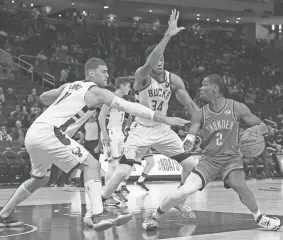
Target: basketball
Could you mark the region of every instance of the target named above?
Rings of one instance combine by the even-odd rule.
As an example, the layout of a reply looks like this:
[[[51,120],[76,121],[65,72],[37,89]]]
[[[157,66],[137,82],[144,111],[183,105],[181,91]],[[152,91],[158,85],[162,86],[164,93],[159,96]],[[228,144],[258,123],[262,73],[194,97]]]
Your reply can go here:
[[[256,157],[260,155],[263,151],[265,147],[265,142],[264,138],[261,133],[249,130],[246,130],[242,135],[240,139],[240,150],[243,156],[246,157]]]

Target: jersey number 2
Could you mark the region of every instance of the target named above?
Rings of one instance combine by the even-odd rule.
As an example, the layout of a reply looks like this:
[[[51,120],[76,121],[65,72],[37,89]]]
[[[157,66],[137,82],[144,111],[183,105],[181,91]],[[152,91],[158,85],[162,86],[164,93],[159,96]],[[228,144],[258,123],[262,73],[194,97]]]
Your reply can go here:
[[[217,146],[221,146],[223,144],[222,139],[222,133],[217,133],[216,136],[216,144]]]
[[[56,105],[57,104],[68,97],[69,95],[70,97],[71,93],[67,92],[54,104]]]
[[[158,101],[156,100],[152,100],[152,106],[154,111],[156,111],[156,110],[161,112],[163,107],[163,101],[161,101],[158,105]]]

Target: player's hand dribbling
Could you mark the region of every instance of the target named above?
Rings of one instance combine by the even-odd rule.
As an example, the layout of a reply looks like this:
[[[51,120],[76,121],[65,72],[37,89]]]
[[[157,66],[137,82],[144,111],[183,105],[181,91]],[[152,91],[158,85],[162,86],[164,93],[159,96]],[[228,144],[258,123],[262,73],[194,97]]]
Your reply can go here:
[[[189,123],[191,121],[186,120],[176,117],[168,117],[166,118],[165,119],[165,123],[171,126],[183,126]]]
[[[165,34],[166,35],[170,37],[174,36],[175,35],[186,28],[182,27],[178,27],[177,24],[179,17],[179,11],[175,11],[177,10],[175,9],[171,11],[171,14],[169,19],[168,24],[169,25],[167,30]]]

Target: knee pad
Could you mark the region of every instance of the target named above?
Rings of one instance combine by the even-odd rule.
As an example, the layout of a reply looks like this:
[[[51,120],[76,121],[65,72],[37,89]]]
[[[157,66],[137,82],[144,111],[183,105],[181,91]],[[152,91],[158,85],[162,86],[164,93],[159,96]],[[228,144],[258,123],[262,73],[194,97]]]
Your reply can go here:
[[[135,164],[141,165],[141,162],[135,161],[136,160],[126,158],[126,157],[124,154],[120,159],[119,163],[121,164],[125,164],[131,166],[131,167]]]

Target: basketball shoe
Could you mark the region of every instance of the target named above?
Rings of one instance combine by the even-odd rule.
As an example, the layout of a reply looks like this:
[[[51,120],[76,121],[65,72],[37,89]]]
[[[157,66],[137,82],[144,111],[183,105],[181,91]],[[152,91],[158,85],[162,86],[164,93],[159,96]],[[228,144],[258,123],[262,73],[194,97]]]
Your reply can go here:
[[[103,205],[106,206],[117,206],[121,203],[120,202],[116,200],[111,196],[111,197],[107,199],[103,199]]]
[[[281,223],[279,219],[275,217],[269,217],[261,214],[257,219],[256,221],[259,226],[269,230],[276,231],[280,229],[281,225]]]
[[[143,190],[148,192],[149,190],[144,183],[145,182],[139,182],[137,181],[133,184],[139,187]]]
[[[113,214],[106,211],[101,212],[103,213],[93,215],[91,216],[88,215],[84,217],[83,222],[85,227],[93,228],[95,231],[100,232],[112,227],[115,225],[115,222]]]
[[[23,222],[16,220],[9,216],[10,217],[4,218],[0,217],[0,228],[13,227],[21,227],[25,224]]]
[[[116,192],[115,190],[114,197],[117,198],[119,201],[124,202],[128,202],[128,200],[123,194],[121,191],[122,190],[117,190]]]
[[[189,203],[189,199],[187,198],[183,203],[179,204],[173,208],[177,209],[180,212],[182,217],[188,219],[196,219],[196,215],[192,209],[191,208]]]
[[[129,194],[130,192],[127,188],[126,184],[125,186],[124,184],[121,188],[121,192],[124,193]]]

